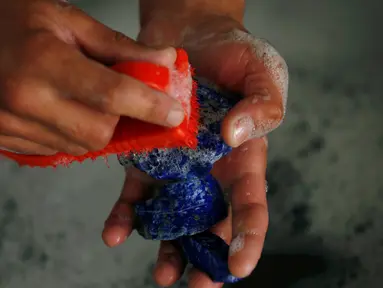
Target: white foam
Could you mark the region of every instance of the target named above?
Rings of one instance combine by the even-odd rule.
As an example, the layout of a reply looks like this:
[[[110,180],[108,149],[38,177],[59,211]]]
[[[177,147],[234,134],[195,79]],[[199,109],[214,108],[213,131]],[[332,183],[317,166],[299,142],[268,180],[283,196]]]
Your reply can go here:
[[[265,39],[257,38],[250,34],[240,30],[233,30],[228,36],[226,42],[229,41],[246,43],[251,45],[253,52],[257,58],[257,59],[261,60],[270,76],[273,81],[277,87],[282,96],[284,111],[285,111],[287,102],[288,94],[288,85],[289,81],[288,68],[286,63],[277,50],[269,43]]]
[[[231,256],[241,251],[245,246],[245,233],[239,233],[232,241],[230,245],[229,254]]]
[[[190,117],[191,111],[191,101],[193,85],[192,74],[191,76],[190,68],[186,75],[180,72],[173,68],[171,72],[169,90],[167,91],[170,96],[180,102],[183,106],[188,117]]]

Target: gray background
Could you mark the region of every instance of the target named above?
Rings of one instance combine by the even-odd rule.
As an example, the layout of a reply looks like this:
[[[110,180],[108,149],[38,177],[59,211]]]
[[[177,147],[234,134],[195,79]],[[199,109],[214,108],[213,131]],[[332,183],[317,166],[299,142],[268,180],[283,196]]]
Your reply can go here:
[[[246,25],[256,35],[269,39],[284,55],[290,67],[291,77],[289,109],[285,124],[270,136],[269,180],[270,184],[269,197],[271,220],[264,256],[253,277],[239,286],[246,287],[383,287],[383,229],[380,223],[383,213],[383,174],[382,83],[383,51],[381,11],[377,1],[335,0],[281,0],[253,1],[247,0]],[[15,288],[27,287],[118,288],[154,287],[150,279],[150,268],[156,256],[157,243],[144,241],[134,235],[125,246],[110,250],[104,247],[100,237],[103,222],[119,193],[123,178],[123,171],[114,159],[109,160],[110,169],[102,160],[54,170],[20,168],[1,158],[0,163],[0,287]],[[137,1],[121,0],[97,1],[78,1],[80,6],[104,23],[133,37],[138,33]]]

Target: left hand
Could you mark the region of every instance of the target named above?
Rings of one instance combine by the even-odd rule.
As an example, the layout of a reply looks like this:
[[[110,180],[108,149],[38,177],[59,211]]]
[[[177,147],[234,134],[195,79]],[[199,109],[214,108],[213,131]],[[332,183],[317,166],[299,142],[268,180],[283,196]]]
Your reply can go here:
[[[288,79],[287,67],[282,57],[265,41],[257,39],[247,32],[241,24],[234,20],[219,16],[205,16],[197,22],[173,17],[158,18],[143,27],[139,36],[140,41],[150,46],[181,46],[188,51],[191,63],[197,74],[226,89],[243,95],[243,99],[230,111],[224,120],[222,128],[222,135],[227,143],[235,148],[231,153],[216,163],[212,172],[224,188],[231,187],[231,216],[211,229],[231,245],[229,263],[230,270],[235,276],[246,277],[253,271],[261,255],[268,224],[268,215],[266,195],[267,133],[278,127],[284,116],[287,97]],[[144,189],[151,180],[137,170],[128,170],[123,191],[105,225],[103,239],[108,246],[120,245],[132,232],[133,212],[131,204],[145,198]],[[161,242],[158,261],[154,274],[156,282],[161,286],[170,286],[183,274],[184,264],[177,250],[168,242]],[[223,286],[219,283],[214,283],[202,272],[194,270],[190,273],[189,286],[193,288],[202,287],[210,288]]]

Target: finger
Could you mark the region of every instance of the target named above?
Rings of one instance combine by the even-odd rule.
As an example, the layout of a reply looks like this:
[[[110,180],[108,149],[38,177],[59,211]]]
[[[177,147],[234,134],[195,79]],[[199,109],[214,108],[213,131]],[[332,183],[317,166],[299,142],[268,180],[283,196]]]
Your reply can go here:
[[[110,247],[114,247],[124,242],[127,237],[129,237],[133,229],[134,217],[134,212],[133,203],[147,198],[146,189],[150,184],[152,180],[148,175],[134,168],[129,168],[126,173],[125,182],[120,196],[113,208],[105,223],[102,235],[105,244]]]
[[[231,195],[231,201],[233,217],[233,239],[230,246],[229,265],[230,270],[236,277],[246,277],[253,271],[261,255],[262,250],[268,224],[268,217],[266,197],[266,182],[265,178],[266,164],[266,154],[267,150],[266,143],[263,139],[255,139],[241,145],[243,146],[234,150],[231,156],[230,162],[233,170],[238,172],[229,177],[227,172],[219,170],[218,177],[224,185],[230,185],[232,190]],[[229,161],[228,158],[218,165],[225,165],[225,161]],[[228,177],[231,179],[225,179],[221,177]]]
[[[30,141],[19,138],[7,136],[0,135],[0,149],[18,153],[33,155],[53,155],[58,152],[57,151]]]
[[[0,134],[7,136],[11,136],[22,139],[27,140],[31,142],[37,143],[48,148],[53,151],[61,152],[65,152],[74,155],[81,155],[86,154],[87,150],[73,142],[64,137],[58,133],[55,133],[46,127],[34,122],[23,119],[3,110],[0,110]]]
[[[176,247],[169,241],[162,241],[160,245],[157,263],[154,270],[154,278],[157,284],[161,287],[168,287],[172,285],[179,280],[182,275],[185,268],[185,263]]]
[[[282,67],[283,59],[279,56],[274,56],[266,54],[265,59],[259,59],[254,56],[253,50],[247,49],[242,56],[245,67],[245,74],[243,80],[239,82],[244,97],[226,116],[223,122],[223,136],[230,146],[237,147],[249,139],[259,138],[267,134],[277,127],[281,122],[284,115],[284,105],[282,95],[282,91],[276,84],[271,73],[276,73],[276,71],[285,71],[281,68],[270,68],[268,65],[276,63]],[[273,69],[273,71],[268,70],[268,68]]]
[[[180,103],[164,93],[155,90],[143,83],[137,80],[117,72],[96,62],[85,57],[80,52],[69,46],[57,45],[58,46],[51,50],[55,52],[54,66],[50,68],[55,86],[67,96],[82,102],[101,111],[109,114],[127,116],[147,122],[169,127],[178,126],[183,120],[185,116],[184,111]],[[66,55],[57,59],[57,52],[61,55]]]
[[[270,44],[263,40],[257,39],[250,34],[240,30],[235,30],[230,33],[217,35],[198,45],[190,45],[189,50],[195,50],[196,57],[191,57],[192,62],[196,69],[197,74],[211,80],[216,84],[229,90],[242,94],[244,99],[230,111],[223,122],[222,134],[226,142],[233,147],[238,147],[246,140],[264,136],[278,126],[283,118],[287,99],[288,85],[288,73],[287,66],[284,60]],[[199,50],[203,46],[203,56]],[[227,55],[236,55],[236,57],[227,57]]]
[[[213,226],[210,230],[210,231],[218,236],[222,239],[229,245],[232,239],[232,216],[231,207],[229,207],[229,212],[228,210],[229,215],[225,219]]]
[[[232,185],[244,175],[248,174],[261,173],[265,174],[267,162],[267,155],[268,141],[266,136],[261,138],[253,139],[248,143],[244,143],[239,147],[232,150],[233,151],[216,162],[211,171],[213,175],[219,182],[224,190],[232,190]],[[232,169],[227,169],[228,166]]]
[[[113,30],[101,23],[97,21],[73,5],[65,5],[66,9],[62,10],[66,27],[70,27],[77,44],[81,46],[89,56],[105,64],[109,63],[113,64],[120,61],[131,60],[130,59],[147,61],[170,67],[175,62],[176,56],[176,52],[174,48],[170,48],[158,50],[140,44],[132,39],[121,33]]]
[[[189,275],[189,282],[188,287],[193,288],[221,288],[223,285],[223,283],[215,283],[204,273],[194,268],[192,268]]]
[[[98,150],[104,148],[109,142],[114,133],[114,129],[118,121],[118,117],[102,113],[75,101],[61,97],[63,96],[57,88],[49,84],[36,80],[30,80],[26,79],[22,82],[10,84],[16,88],[7,88],[11,91],[8,96],[5,108],[23,118],[27,118],[48,127],[89,150]]]

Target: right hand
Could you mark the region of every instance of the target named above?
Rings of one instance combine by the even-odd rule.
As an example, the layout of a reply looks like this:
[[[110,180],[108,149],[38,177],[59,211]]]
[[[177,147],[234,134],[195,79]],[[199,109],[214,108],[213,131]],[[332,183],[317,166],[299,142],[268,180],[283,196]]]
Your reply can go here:
[[[175,61],[176,53],[173,48],[158,50],[146,47],[96,21],[80,10],[64,1],[44,0],[0,0],[0,148],[26,154],[48,155],[62,152],[77,155],[104,148],[113,136],[115,126],[122,115],[165,126],[178,126],[183,120],[183,110],[179,103],[167,95],[153,90],[146,85],[134,79],[118,73],[105,66],[121,61],[133,59],[153,62],[168,67]]]

